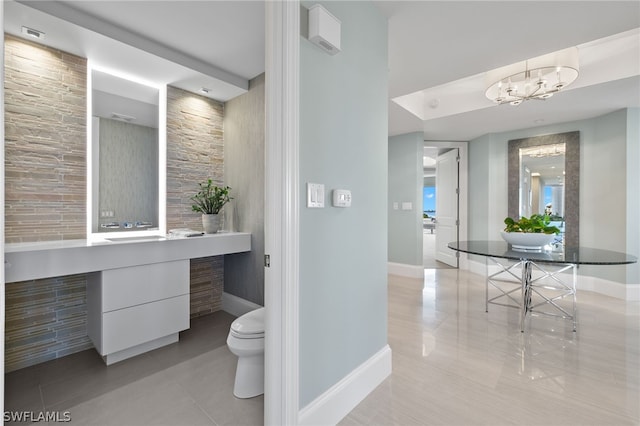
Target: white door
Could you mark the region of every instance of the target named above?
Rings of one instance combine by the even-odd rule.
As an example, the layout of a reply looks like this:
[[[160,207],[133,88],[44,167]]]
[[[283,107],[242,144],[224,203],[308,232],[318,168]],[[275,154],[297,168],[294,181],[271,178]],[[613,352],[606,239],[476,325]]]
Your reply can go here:
[[[447,247],[448,243],[458,240],[458,201],[459,175],[458,171],[459,149],[453,149],[437,157],[436,165],[436,260],[454,267],[458,267],[456,252]]]

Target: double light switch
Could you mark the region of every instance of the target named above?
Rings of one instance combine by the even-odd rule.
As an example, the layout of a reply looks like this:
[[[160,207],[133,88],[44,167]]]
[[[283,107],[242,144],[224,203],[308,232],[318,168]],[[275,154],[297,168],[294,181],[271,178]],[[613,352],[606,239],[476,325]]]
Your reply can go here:
[[[324,208],[324,198],[325,200],[324,184],[307,183],[307,208]]]

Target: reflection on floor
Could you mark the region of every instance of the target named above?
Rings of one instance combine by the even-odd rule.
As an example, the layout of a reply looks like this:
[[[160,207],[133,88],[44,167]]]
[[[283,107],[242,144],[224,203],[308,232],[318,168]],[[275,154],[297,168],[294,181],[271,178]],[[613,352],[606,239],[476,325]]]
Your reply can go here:
[[[428,230],[423,230],[423,264],[424,268],[432,269],[449,268],[453,268],[445,263],[440,262],[435,259],[435,234]]]
[[[518,310],[491,305],[487,314],[484,304],[484,277],[459,270],[425,270],[425,281],[389,276],[389,342],[393,352],[393,374],[386,380],[339,424],[341,425],[640,425],[640,303],[623,301],[589,292],[578,292],[578,331],[573,334],[570,321],[548,317],[528,317],[525,333],[519,332]]]
[[[237,358],[227,349],[226,340],[233,317],[223,311],[192,320],[190,329],[181,333],[180,342],[106,367],[95,350],[90,350],[13,372],[5,375],[5,412],[32,411],[36,416],[43,413],[59,412],[59,419],[68,411],[73,425],[259,425],[263,423],[263,396],[242,400],[234,397],[232,392]]]
[[[342,425],[639,425],[640,418],[640,303],[622,301],[588,292],[578,292],[578,332],[572,333],[570,322],[555,318],[528,317],[525,334],[519,331],[518,310],[491,305],[487,314],[484,308],[484,277],[455,269],[425,270],[425,280],[389,276],[389,343],[393,352],[393,374],[342,421]],[[227,349],[225,341],[233,316],[221,312],[192,321],[192,329],[182,334],[179,343],[106,367],[94,350],[87,351],[7,374],[5,378],[5,411],[69,411],[73,425],[261,425],[263,416],[263,397],[244,400],[233,398],[232,391],[236,359]]]

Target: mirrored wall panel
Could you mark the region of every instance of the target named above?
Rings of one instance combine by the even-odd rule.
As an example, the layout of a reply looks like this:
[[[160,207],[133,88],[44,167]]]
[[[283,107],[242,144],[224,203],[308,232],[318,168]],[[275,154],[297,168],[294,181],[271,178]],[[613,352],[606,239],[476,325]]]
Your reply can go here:
[[[160,230],[161,206],[160,178],[161,150],[160,136],[164,130],[161,125],[164,121],[161,116],[161,92],[158,88],[95,69],[91,69],[91,177],[91,233],[136,233]]]
[[[509,216],[513,218],[528,217],[534,214],[549,215],[553,225],[561,230],[560,238],[565,245],[577,246],[579,242],[579,208],[580,140],[579,131],[566,133],[547,135],[509,141],[508,152],[509,157],[508,184],[508,205]]]

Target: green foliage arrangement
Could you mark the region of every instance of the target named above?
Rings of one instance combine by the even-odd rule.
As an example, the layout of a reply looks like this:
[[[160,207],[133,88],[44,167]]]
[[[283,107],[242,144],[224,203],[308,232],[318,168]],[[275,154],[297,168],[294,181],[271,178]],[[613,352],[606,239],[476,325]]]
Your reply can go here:
[[[530,218],[522,217],[517,221],[509,217],[503,219],[506,226],[504,230],[506,232],[541,233],[548,234],[559,234],[561,230],[554,226],[550,226],[550,219],[548,215],[534,214]]]
[[[195,203],[191,206],[193,211],[205,214],[218,214],[224,205],[233,199],[229,194],[231,189],[229,186],[221,187],[214,185],[211,179],[209,179],[205,182],[199,183],[199,190],[195,196],[191,197],[191,200]]]

